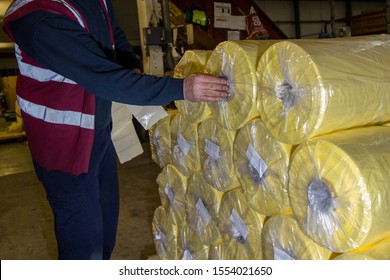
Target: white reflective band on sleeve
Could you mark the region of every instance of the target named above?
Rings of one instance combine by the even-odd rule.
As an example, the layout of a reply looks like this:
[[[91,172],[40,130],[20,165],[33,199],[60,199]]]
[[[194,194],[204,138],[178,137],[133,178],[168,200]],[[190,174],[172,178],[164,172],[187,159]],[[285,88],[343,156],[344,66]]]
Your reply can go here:
[[[80,112],[72,111],[66,111],[53,109],[48,107],[36,104],[26,100],[18,96],[17,98],[20,109],[27,114],[33,117],[50,123],[61,124],[76,126],[81,127],[87,129],[94,129],[94,115],[84,114]]]
[[[73,81],[50,70],[41,68],[30,64],[28,64],[22,61],[21,51],[19,47],[15,43],[15,53],[18,63],[19,70],[22,75],[38,81],[40,82],[44,82],[53,81],[67,83],[71,84],[75,84],[77,83]]]

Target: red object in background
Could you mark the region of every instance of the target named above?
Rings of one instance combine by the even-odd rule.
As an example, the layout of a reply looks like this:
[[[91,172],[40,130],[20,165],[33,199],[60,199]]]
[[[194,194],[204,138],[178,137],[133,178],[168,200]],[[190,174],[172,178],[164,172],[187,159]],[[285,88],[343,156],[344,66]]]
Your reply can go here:
[[[266,38],[270,37],[268,32],[263,25],[258,15],[253,7],[251,7],[250,12],[250,13],[246,18],[246,24],[248,36],[248,38]]]

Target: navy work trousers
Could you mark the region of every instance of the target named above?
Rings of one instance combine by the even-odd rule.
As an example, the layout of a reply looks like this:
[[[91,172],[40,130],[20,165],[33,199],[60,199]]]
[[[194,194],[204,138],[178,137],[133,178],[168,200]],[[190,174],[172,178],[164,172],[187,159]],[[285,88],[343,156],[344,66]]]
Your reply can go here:
[[[54,215],[56,236],[58,248],[59,259],[70,259],[74,260],[91,259],[109,259],[114,248],[116,238],[119,210],[119,195],[116,162],[116,156],[111,139],[110,128],[96,132],[88,173],[75,176],[62,172],[48,171],[35,163],[35,170],[46,191],[47,197]]]

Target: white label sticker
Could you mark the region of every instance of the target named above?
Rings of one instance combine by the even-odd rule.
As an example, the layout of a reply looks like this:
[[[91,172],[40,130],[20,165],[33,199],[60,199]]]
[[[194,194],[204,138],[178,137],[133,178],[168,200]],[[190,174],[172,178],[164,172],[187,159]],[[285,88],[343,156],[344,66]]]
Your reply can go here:
[[[256,151],[252,145],[253,144],[250,144],[246,152],[246,155],[251,165],[258,173],[260,177],[262,177],[268,168],[266,164],[261,157]]]
[[[230,218],[230,219],[233,224],[234,229],[238,231],[239,235],[245,239],[243,240],[247,240],[248,232],[248,230],[244,222],[234,208],[233,209]]]
[[[174,193],[172,188],[167,184],[164,190],[164,192],[168,198],[171,204],[174,204]]]
[[[204,150],[208,156],[215,160],[218,160],[220,156],[220,149],[218,145],[206,139],[205,140],[205,148]]]
[[[179,132],[177,136],[177,143],[181,151],[187,156],[191,147],[190,145],[182,135],[180,132]]]
[[[196,204],[196,208],[200,214],[201,217],[206,226],[208,225],[211,219],[211,215],[209,213],[202,200],[199,198]]]
[[[294,260],[294,258],[292,258],[289,254],[282,250],[276,247],[274,247],[274,260]]]

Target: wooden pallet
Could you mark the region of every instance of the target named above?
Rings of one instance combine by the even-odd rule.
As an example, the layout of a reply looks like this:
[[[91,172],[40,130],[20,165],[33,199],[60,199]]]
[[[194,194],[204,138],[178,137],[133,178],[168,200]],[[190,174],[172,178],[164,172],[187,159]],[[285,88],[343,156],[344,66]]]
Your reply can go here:
[[[26,134],[23,130],[23,132],[14,132],[0,131],[0,142],[9,141],[13,141],[11,140],[18,141],[22,141],[26,140]]]

